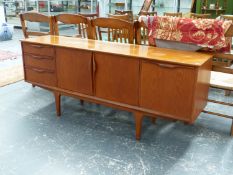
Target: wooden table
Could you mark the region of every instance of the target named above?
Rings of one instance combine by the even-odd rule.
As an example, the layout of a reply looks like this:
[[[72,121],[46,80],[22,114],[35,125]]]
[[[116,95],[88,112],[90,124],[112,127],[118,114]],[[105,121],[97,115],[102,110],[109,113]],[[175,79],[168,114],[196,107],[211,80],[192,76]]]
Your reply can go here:
[[[60,96],[64,95],[76,97],[80,99],[113,107],[129,111],[134,113],[136,126],[136,139],[140,139],[142,119],[144,114],[154,118],[158,116],[168,118],[180,120],[189,123],[193,123],[206,105],[209,86],[212,55],[204,53],[191,52],[166,49],[138,45],[114,43],[76,38],[57,36],[44,36],[40,37],[22,40],[22,48],[24,65],[25,81],[52,91],[55,96],[57,115],[60,116]]]

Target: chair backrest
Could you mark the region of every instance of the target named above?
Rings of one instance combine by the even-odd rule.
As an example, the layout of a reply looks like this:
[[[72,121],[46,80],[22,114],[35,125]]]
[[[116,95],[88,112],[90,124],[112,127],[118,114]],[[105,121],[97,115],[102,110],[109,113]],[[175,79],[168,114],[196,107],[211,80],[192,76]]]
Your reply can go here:
[[[59,23],[68,24],[73,24],[77,26],[77,33],[74,37],[86,38],[90,38],[91,32],[91,28],[90,30],[91,25],[90,20],[83,16],[75,14],[61,14],[54,16],[54,31],[55,35],[59,35]]]
[[[177,17],[182,17],[182,13],[178,12],[179,13],[174,13],[164,12],[164,16],[168,16]]]
[[[134,25],[135,27],[135,31],[136,37],[135,35],[136,43],[136,44],[143,45],[147,45],[149,44],[148,39],[148,29],[146,25],[143,21],[139,22],[140,21],[135,21]]]
[[[108,17],[111,18],[119,19],[127,21],[130,21],[130,18],[128,14],[121,14],[123,15],[117,14],[108,14]]]
[[[44,15],[39,13],[31,12],[27,12],[25,13],[21,13],[20,15],[20,19],[22,27],[22,30],[25,38],[28,38],[30,36],[35,36],[50,35],[48,34],[52,35],[54,34],[53,27],[53,17]],[[35,22],[44,23],[48,23],[49,28],[49,32],[45,32],[37,31],[28,30],[28,28],[26,24],[26,22]]]
[[[133,12],[130,10],[122,10],[124,11],[119,10],[115,10],[115,14],[124,15],[124,14],[128,14],[130,21],[134,22],[133,21],[134,19],[133,15]]]
[[[191,13],[190,16],[190,18],[195,19],[207,19],[211,17],[211,14],[199,14]]]
[[[105,29],[106,30],[107,36],[106,36],[108,41],[116,42],[120,42],[129,43],[133,44],[134,40],[134,27],[133,23],[119,19],[111,18],[98,18],[91,20],[92,26],[92,35],[93,39],[99,40],[103,40],[103,35],[102,37],[103,29]]]

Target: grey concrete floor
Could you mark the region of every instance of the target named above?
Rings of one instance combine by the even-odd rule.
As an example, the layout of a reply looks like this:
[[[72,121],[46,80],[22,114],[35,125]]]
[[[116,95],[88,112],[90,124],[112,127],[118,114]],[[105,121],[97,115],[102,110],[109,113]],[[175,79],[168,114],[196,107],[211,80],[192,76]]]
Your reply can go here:
[[[62,114],[61,118],[56,118],[54,99],[52,93],[38,87],[34,88],[29,84],[22,81],[11,85],[0,88],[0,175],[78,175],[82,174],[86,175],[116,175],[183,175],[229,175],[233,174],[233,139],[229,136],[231,120],[221,118],[206,114],[201,114],[194,125],[185,125],[180,122],[171,122],[160,118],[155,125],[151,124],[149,119],[145,118],[143,126],[142,138],[140,142],[136,141],[134,137],[135,126],[132,114],[124,111],[117,110],[103,106],[85,102],[83,107],[80,105],[79,100],[68,97],[62,97]],[[224,97],[224,92],[219,90],[210,90],[210,97],[220,99],[226,101],[233,102],[233,94],[229,97]],[[224,107],[220,105],[209,104],[207,108],[229,114],[233,114],[233,109]]]

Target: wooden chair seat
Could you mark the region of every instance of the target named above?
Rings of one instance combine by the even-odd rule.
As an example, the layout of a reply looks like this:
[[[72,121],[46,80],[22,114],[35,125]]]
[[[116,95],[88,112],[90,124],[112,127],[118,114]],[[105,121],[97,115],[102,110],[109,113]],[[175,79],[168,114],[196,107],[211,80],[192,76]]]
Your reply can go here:
[[[230,74],[221,72],[211,71],[211,75],[210,86],[216,88],[227,90],[233,90],[233,74]]]

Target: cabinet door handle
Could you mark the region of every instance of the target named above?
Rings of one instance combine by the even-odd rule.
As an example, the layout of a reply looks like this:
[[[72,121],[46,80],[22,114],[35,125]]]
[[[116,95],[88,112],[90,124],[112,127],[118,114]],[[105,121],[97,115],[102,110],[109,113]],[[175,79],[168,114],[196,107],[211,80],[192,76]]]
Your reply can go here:
[[[94,56],[93,59],[93,72],[96,73],[96,62]]]

